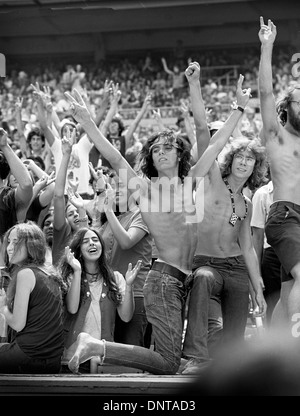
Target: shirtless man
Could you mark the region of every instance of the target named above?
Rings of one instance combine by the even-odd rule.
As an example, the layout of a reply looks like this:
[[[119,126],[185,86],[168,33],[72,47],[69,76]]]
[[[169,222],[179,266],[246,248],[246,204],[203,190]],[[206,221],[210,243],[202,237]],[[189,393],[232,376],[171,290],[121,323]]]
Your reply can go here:
[[[210,329],[214,332],[215,338],[219,338],[216,333],[223,325],[222,336],[222,343],[243,340],[248,315],[249,301],[249,276],[254,292],[255,300],[262,315],[266,307],[262,291],[261,279],[257,257],[252,243],[250,222],[252,211],[251,201],[241,193],[246,185],[252,190],[259,186],[264,175],[267,171],[264,150],[257,141],[241,138],[233,141],[224,155],[224,161],[219,165],[218,160],[213,160],[204,179],[204,220],[198,223],[198,242],[193,263],[193,274],[188,311],[188,320],[183,349],[183,357],[189,359],[181,374],[197,374],[209,362],[208,339]],[[241,89],[243,77],[240,76],[237,91],[237,103],[233,106],[233,110],[223,127],[216,132],[213,138],[220,136],[219,144],[219,152],[224,147],[241,117],[247,103]],[[197,190],[196,199],[196,207],[199,203]],[[249,99],[250,88],[245,93]]]
[[[274,187],[273,202],[271,206],[265,230],[268,242],[274,249],[281,263],[281,279],[282,283],[280,297],[273,314],[274,324],[280,324],[292,326],[299,319],[300,307],[300,84],[288,91],[283,99],[276,105],[273,93],[272,78],[272,50],[276,35],[276,27],[269,18],[267,26],[261,16],[259,38],[261,42],[261,54],[259,70],[259,88],[261,111],[263,124],[262,135],[270,161],[271,175]]]
[[[191,169],[189,163],[190,158],[189,145],[170,131],[165,131],[152,135],[142,149],[140,169],[144,176],[138,175],[121,155],[102,134],[95,124],[78,92],[74,91],[73,96],[67,93],[75,119],[81,124],[98,149],[118,173],[121,181],[128,184],[128,189],[138,201],[143,219],[154,238],[159,255],[148,275],[144,288],[145,307],[148,320],[151,324],[155,341],[155,351],[140,347],[102,341],[93,339],[86,334],[80,334],[78,338],[78,347],[69,364],[70,370],[77,372],[79,364],[96,355],[110,363],[135,367],[157,374],[174,374],[178,370],[181,359],[183,320],[183,310],[186,293],[185,283],[187,275],[191,273],[192,261],[197,241],[196,213],[193,201],[193,183],[202,176],[215,157],[215,143],[209,146],[202,158]],[[209,141],[209,133],[206,123],[205,109],[199,89],[195,89],[194,93],[199,97],[203,134]],[[199,65],[192,62],[187,70],[187,78]]]

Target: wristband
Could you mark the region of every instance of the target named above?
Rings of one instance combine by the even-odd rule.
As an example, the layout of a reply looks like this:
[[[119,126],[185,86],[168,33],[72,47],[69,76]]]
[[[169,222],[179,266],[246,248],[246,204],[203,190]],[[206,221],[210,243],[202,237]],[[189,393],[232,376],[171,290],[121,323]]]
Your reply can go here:
[[[232,105],[232,109],[234,110],[238,110],[241,111],[242,114],[244,112],[244,108],[240,106],[235,103]]]
[[[99,191],[101,190],[96,191],[96,195],[98,196],[105,192],[105,189],[103,190]]]

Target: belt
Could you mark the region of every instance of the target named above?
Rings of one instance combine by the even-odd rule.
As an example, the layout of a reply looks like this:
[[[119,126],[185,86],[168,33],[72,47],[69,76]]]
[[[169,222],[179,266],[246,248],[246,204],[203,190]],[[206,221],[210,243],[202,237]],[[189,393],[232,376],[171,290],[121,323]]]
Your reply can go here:
[[[159,262],[155,261],[152,266],[151,270],[161,271],[159,272],[164,273],[170,274],[173,278],[174,277],[183,282],[184,282],[187,276],[188,275],[184,273],[178,269],[168,264],[163,262]]]

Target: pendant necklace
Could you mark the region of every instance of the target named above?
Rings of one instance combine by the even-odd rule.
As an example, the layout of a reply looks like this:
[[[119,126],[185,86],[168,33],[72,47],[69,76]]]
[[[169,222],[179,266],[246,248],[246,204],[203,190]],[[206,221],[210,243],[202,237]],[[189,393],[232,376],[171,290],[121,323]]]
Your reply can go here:
[[[91,282],[96,281],[98,276],[100,273],[101,272],[91,273],[90,273],[84,270],[84,271],[86,275],[90,275],[91,277]]]
[[[237,215],[235,211],[235,205],[233,193],[228,182],[227,178],[224,177],[223,180],[226,186],[230,193],[231,202],[232,208],[233,211],[229,220],[229,222],[232,226],[236,226],[235,225],[238,220],[244,221],[247,216],[248,210],[248,206],[247,201],[244,195],[241,190],[241,194],[244,200],[245,206],[245,214],[242,218]]]

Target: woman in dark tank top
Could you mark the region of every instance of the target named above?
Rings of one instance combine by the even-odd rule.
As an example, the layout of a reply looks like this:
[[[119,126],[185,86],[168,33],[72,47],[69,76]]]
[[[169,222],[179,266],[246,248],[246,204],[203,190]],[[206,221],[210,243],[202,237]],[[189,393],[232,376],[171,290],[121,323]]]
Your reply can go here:
[[[64,288],[61,277],[56,270],[45,266],[46,242],[42,230],[34,222],[30,222],[18,224],[10,228],[5,234],[3,242],[3,250],[6,266],[9,271],[11,279],[5,295],[0,294],[0,312],[5,318],[8,326],[12,331],[11,341],[0,345],[0,373],[56,373],[60,371],[64,342],[63,343],[62,296]]]

